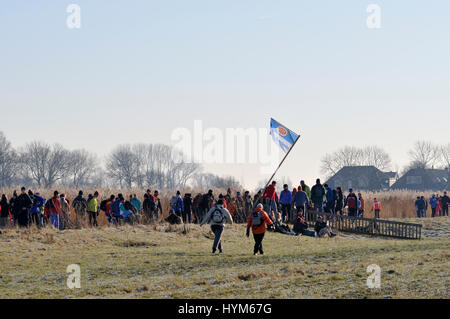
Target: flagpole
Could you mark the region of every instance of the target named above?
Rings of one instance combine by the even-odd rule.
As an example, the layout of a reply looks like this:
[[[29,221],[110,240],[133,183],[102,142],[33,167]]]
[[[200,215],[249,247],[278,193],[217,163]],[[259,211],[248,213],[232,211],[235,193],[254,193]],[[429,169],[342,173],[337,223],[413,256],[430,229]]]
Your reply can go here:
[[[272,180],[279,169],[297,142],[300,138],[300,135],[298,135],[298,137],[294,142],[291,147],[286,154],[274,172],[267,183],[263,189],[263,193],[269,185]],[[253,209],[254,208],[256,207],[256,203],[259,202],[259,201],[263,194],[261,194],[261,195],[258,199],[253,205]],[[280,122],[279,124],[281,125]]]

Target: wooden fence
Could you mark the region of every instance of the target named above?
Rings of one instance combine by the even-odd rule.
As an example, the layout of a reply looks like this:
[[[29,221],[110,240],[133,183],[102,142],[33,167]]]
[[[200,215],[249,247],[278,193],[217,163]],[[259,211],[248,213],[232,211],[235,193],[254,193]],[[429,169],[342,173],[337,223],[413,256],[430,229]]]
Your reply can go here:
[[[399,238],[406,239],[421,239],[421,232],[422,224],[416,224],[393,221],[386,220],[365,218],[345,216],[335,215],[328,213],[319,213],[311,211],[308,211],[305,216],[306,221],[310,226],[314,226],[318,216],[322,216],[329,224],[333,230],[352,233]]]

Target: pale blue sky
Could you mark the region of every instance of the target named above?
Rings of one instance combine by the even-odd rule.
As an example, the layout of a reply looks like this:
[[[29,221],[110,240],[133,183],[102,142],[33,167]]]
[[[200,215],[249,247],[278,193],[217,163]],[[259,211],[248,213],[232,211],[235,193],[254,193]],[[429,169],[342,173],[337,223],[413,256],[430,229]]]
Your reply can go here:
[[[320,159],[325,153],[346,145],[362,146],[373,143],[385,148],[400,168],[408,162],[406,152],[418,138],[443,143],[449,143],[450,91],[450,1],[423,1],[291,0],[164,1],[124,0],[47,1],[3,0],[0,7],[0,101],[2,130],[15,146],[21,146],[33,139],[62,143],[69,148],[85,148],[104,156],[118,143],[150,142],[170,143],[171,131],[178,127],[192,128],[194,119],[203,119],[205,127],[268,127],[271,116],[301,134],[303,140],[296,146],[278,176],[289,175],[296,183],[301,177],[311,182],[319,175]],[[227,165],[207,168],[218,174],[232,174],[251,187],[262,178],[256,165]],[[70,31],[66,25],[66,8],[71,2],[81,5],[82,28]],[[366,8],[371,2],[381,6],[381,29],[368,29]]]

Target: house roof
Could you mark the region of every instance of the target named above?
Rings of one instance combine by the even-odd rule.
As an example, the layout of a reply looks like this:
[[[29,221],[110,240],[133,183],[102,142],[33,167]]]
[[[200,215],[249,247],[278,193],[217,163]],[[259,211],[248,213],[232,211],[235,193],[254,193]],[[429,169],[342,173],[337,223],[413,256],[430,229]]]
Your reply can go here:
[[[345,186],[341,184],[347,184],[351,183],[355,188],[377,190],[389,187],[388,180],[396,176],[398,174],[395,172],[383,172],[374,166],[346,166],[342,168],[326,182],[332,187],[341,186]]]
[[[397,182],[392,185],[392,188],[397,189],[429,190],[440,190],[449,186],[449,182],[450,172],[446,169],[432,169],[416,168],[410,170],[403,175]]]

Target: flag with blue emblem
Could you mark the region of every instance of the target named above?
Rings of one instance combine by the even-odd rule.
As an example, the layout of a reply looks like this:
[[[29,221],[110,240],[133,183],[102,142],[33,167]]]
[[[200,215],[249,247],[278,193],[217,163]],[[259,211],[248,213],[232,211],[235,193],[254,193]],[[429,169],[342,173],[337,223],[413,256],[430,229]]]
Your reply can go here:
[[[279,145],[282,150],[286,153],[290,150],[300,136],[287,128],[272,118],[271,117],[270,128],[270,134],[275,143]]]

